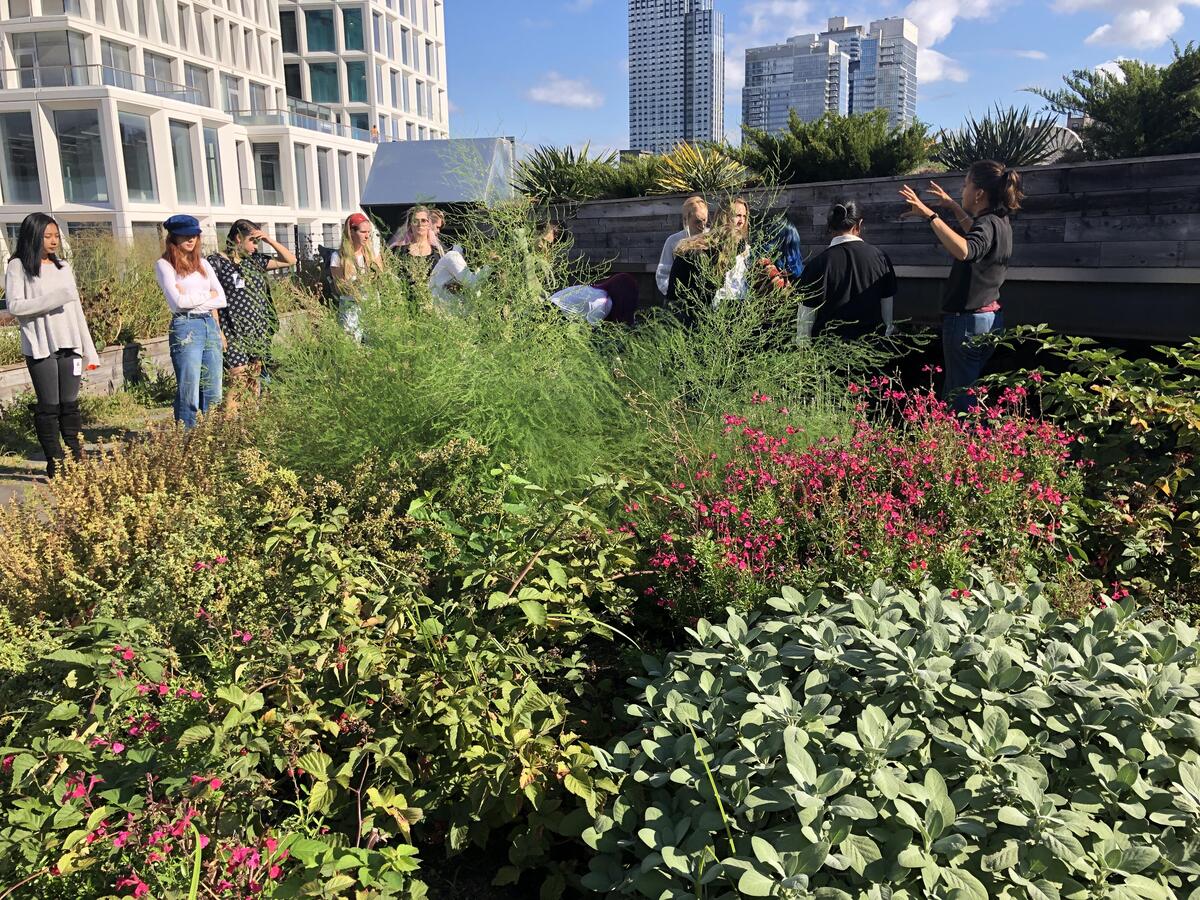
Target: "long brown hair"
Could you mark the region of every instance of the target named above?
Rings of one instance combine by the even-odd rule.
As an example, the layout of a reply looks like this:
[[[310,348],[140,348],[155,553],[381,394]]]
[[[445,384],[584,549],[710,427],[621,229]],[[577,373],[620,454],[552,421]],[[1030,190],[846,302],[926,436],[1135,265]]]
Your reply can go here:
[[[739,205],[744,207],[748,216],[750,207],[745,199],[739,197],[733,199],[720,210],[712,227],[707,232],[684,239],[677,246],[675,253],[679,255],[700,251],[715,250],[723,271],[731,267],[735,258],[740,252],[744,237],[735,230],[733,222],[733,209]]]
[[[169,234],[166,239],[164,252],[162,256],[173,268],[178,276],[182,278],[202,270],[202,257],[199,238],[197,237],[195,247],[191,253],[186,253],[180,246],[185,240],[190,240],[192,236],[181,236]]]
[[[1024,198],[1021,175],[1016,171],[994,160],[982,160],[974,163],[969,170],[968,176],[972,184],[985,192],[991,209],[1013,212],[1021,210],[1021,202]]]

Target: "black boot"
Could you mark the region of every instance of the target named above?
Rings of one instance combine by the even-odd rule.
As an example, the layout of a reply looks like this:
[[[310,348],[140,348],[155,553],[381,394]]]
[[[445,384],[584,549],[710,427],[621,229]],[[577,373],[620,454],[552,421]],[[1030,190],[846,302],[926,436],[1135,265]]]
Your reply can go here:
[[[73,458],[77,461],[83,459],[83,445],[81,436],[82,424],[82,416],[79,401],[71,403],[62,403],[60,410],[60,428],[62,437]]]
[[[57,473],[60,461],[64,458],[63,449],[59,438],[61,406],[37,403],[33,407],[35,432],[47,460],[47,476],[53,478]]]

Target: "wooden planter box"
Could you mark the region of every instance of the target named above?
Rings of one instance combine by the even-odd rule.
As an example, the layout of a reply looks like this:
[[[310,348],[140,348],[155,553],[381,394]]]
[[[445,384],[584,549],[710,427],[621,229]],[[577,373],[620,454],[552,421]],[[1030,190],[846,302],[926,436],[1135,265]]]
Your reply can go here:
[[[139,342],[111,346],[100,352],[100,369],[85,373],[82,390],[84,394],[102,395],[114,393],[124,387],[127,382],[135,381],[140,375],[144,361],[166,372],[172,371],[167,337],[163,336]],[[26,364],[21,364],[0,368],[0,403],[6,403],[23,394],[33,391]]]

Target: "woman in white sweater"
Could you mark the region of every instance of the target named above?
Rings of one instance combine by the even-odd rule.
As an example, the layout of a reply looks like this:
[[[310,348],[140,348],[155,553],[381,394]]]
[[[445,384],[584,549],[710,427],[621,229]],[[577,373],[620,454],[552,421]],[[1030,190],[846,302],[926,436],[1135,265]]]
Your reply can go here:
[[[217,310],[227,306],[226,297],[216,273],[200,252],[200,226],[198,220],[188,215],[175,215],[162,224],[167,233],[164,254],[156,263],[156,276],[172,313],[169,335],[169,348],[177,382],[177,392],[174,406],[175,420],[189,429],[195,427],[198,414],[207,413],[219,404],[222,396],[222,356],[225,339],[219,324]]]
[[[98,368],[99,360],[87,325],[74,276],[69,264],[58,257],[62,239],[56,221],[42,212],[28,215],[20,227],[16,249],[7,266],[5,281],[6,311],[18,321],[21,344],[35,392],[34,417],[35,430],[47,462],[47,475],[54,477],[64,456],[60,433],[75,460],[82,457],[80,390],[83,371]]]

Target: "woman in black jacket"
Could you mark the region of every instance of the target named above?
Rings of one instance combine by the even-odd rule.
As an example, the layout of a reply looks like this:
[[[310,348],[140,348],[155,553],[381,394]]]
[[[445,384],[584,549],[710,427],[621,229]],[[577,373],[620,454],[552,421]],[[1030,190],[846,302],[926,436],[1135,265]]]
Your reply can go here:
[[[1010,216],[1022,207],[1021,174],[996,161],[987,160],[974,163],[966,176],[961,204],[955,202],[940,186],[931,182],[929,192],[936,204],[951,210],[962,232],[957,231],[928,206],[913,189],[905,185],[900,195],[910,206],[909,214],[924,217],[953,261],[951,273],[943,291],[943,345],[945,360],[945,397],[958,411],[968,411],[976,405],[972,389],[995,349],[986,336],[1004,331],[1001,294],[1013,248],[1013,235]]]
[[[864,218],[855,202],[849,200],[832,206],[827,217],[827,228],[832,238],[831,243],[806,264],[800,282],[801,291],[817,297],[799,311],[798,328],[803,339],[806,321],[812,321],[812,335],[828,332],[847,339],[859,338],[867,334],[891,331],[893,301],[897,288],[896,275],[890,259],[883,251],[862,239]]]

